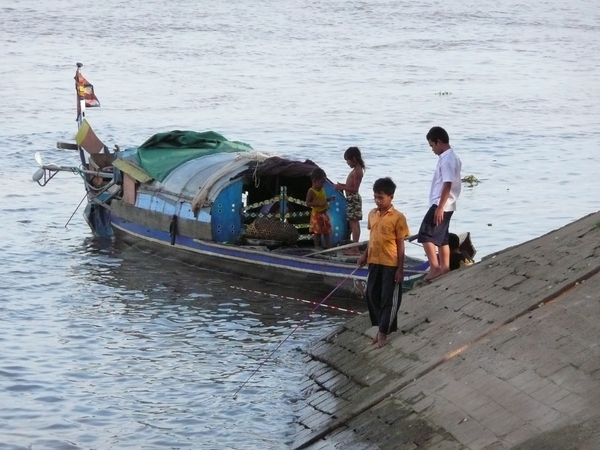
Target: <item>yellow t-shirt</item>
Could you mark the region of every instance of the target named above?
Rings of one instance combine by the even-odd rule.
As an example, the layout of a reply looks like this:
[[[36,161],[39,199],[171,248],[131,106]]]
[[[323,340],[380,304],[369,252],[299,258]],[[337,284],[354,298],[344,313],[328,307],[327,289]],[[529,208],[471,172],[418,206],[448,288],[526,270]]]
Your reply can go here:
[[[389,210],[381,215],[378,209],[374,209],[369,213],[368,220],[368,228],[370,231],[370,235],[368,247],[368,258],[367,262],[381,265],[398,267],[398,255],[397,240],[406,238],[410,233],[405,216],[400,212],[395,209],[392,204]]]
[[[315,200],[320,201],[325,201],[326,199],[325,189],[323,188],[322,188],[318,190],[314,188],[311,187],[310,189],[316,196]],[[312,208],[312,212],[315,213],[321,213],[326,211],[329,209],[329,205],[327,204],[324,206],[313,206]]]

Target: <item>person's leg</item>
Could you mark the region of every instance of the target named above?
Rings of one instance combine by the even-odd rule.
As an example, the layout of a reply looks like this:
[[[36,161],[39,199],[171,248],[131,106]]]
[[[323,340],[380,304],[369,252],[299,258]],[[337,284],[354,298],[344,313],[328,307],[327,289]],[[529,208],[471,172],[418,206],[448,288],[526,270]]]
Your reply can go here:
[[[314,233],[313,236],[314,242],[314,246],[316,247],[320,247],[321,241],[321,235],[316,233]]]
[[[449,232],[449,226],[453,211],[448,212],[444,212],[444,218],[443,222],[439,227],[443,236],[441,244],[439,248],[439,252],[440,266],[442,274],[450,273],[450,261]]]
[[[449,261],[450,257],[449,248],[449,223],[452,216],[453,212],[444,212],[444,217],[442,223],[435,225],[434,220],[435,211],[438,206],[432,205],[426,214],[421,225],[418,236],[418,242],[422,243],[428,260],[430,265],[429,273],[423,279],[430,281],[444,274],[449,272]]]
[[[309,231],[313,233],[314,243],[314,247],[321,247],[321,235],[326,232],[324,219],[324,215],[321,213],[316,213],[312,212],[310,219],[310,226]]]
[[[323,237],[325,248],[331,248],[331,234],[332,230],[330,217],[328,213],[324,212],[324,213],[320,214],[320,226],[321,230],[320,231]]]
[[[351,235],[351,239],[353,243],[359,242],[360,236],[360,225],[358,220],[353,220],[349,219],[348,221],[350,226]],[[361,253],[358,247],[351,247],[343,252],[343,254],[348,255],[360,255]]]
[[[422,244],[430,267],[429,272],[424,279],[429,280],[441,275],[441,269],[437,252],[437,246],[435,241],[436,227],[434,221],[434,215],[437,207],[436,205],[431,205],[425,215],[419,229],[417,241]]]
[[[350,229],[350,237],[352,240],[352,242],[358,242],[360,238],[360,220],[362,220],[362,198],[358,192],[354,192],[346,194],[346,206],[347,210],[346,215]]]
[[[381,266],[370,263],[367,277],[366,296],[370,320],[372,326],[378,326],[379,324],[381,289],[380,270]],[[372,344],[377,344],[378,340],[378,332],[372,341]]]
[[[351,238],[353,242],[359,242],[360,236],[360,224],[358,220],[351,220],[349,221],[351,232]]]
[[[429,272],[424,278],[426,280],[431,280],[443,274],[442,270],[438,256],[437,250],[437,246],[431,242],[423,242],[423,247],[428,260],[430,265]]]
[[[351,233],[351,238],[353,242],[358,242],[360,237],[360,224],[359,222],[362,218],[362,200],[360,194],[356,193],[348,193],[346,198],[347,200],[347,217]]]
[[[384,266],[382,270],[381,285],[381,305],[379,319],[377,347],[380,348],[387,344],[387,336],[391,333],[397,330],[397,316],[402,298],[402,288],[401,283],[395,283],[395,276],[396,268]]]
[[[449,245],[442,245],[440,248],[440,266],[442,274],[444,274],[450,272],[450,250]]]
[[[309,233],[313,233],[313,238],[314,246],[317,247],[320,245],[319,226],[317,214],[313,212],[312,211],[310,216],[309,223]]]

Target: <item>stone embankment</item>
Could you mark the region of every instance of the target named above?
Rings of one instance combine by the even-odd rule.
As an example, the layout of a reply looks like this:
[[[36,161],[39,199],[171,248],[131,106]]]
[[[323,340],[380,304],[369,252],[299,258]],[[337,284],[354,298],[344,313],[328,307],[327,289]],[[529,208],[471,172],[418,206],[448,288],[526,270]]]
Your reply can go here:
[[[298,433],[292,449],[329,450],[379,449],[384,450],[501,450],[600,449],[600,211],[536,239],[487,257],[476,265],[453,272],[429,284],[405,294],[399,316],[399,331],[391,335],[387,346],[379,350],[369,343],[375,332],[366,314],[354,319],[307,350],[308,378],[303,387],[307,398],[299,412]]]

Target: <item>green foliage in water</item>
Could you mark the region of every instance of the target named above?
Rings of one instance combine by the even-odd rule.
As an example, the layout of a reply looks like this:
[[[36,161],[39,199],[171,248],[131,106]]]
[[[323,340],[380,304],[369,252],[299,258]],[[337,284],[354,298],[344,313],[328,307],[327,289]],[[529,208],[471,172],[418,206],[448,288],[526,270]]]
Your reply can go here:
[[[467,187],[472,187],[479,184],[480,182],[480,180],[473,175],[472,174],[462,178],[462,182],[464,183],[468,183],[470,185]]]

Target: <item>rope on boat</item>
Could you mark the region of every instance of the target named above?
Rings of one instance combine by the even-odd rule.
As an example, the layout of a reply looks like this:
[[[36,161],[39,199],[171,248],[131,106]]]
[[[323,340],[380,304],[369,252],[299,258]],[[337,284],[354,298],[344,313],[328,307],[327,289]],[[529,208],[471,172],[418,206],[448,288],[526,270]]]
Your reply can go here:
[[[105,190],[106,186],[107,185],[104,185],[97,187],[91,184],[88,180],[88,174],[87,174],[82,170],[86,170],[78,167],[72,167],[68,169],[74,174],[75,174],[79,175],[82,179],[87,189],[94,191],[98,191]],[[109,183],[110,185],[114,184],[114,180],[113,182]],[[100,172],[101,171],[96,172],[99,174]]]
[[[65,224],[64,227],[67,228],[69,224],[76,212],[79,208],[88,195],[87,191],[73,212],[68,220]]]
[[[291,336],[301,325],[303,325],[313,312],[320,306],[347,280],[360,268],[356,267],[353,272],[348,275],[337,284],[332,291],[319,302],[295,327],[277,346],[258,366],[250,375],[246,381],[237,389],[233,396],[234,400],[237,396],[237,394],[261,368],[273,355]]]

